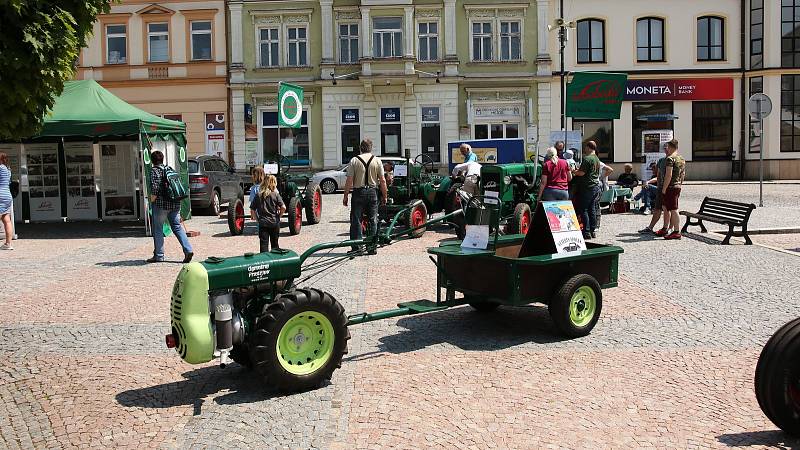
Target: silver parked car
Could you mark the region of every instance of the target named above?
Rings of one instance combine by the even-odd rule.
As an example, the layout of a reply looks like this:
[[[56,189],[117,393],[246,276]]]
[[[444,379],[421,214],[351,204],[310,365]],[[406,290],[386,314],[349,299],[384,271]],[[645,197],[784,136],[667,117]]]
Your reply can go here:
[[[192,210],[202,209],[206,214],[219,215],[220,211],[220,205],[238,196],[242,197],[242,176],[236,173],[233,167],[229,166],[223,159],[215,156],[202,155],[188,161],[188,168],[190,188],[190,195]]]
[[[331,194],[344,187],[346,179],[346,170],[349,165],[345,164],[333,170],[325,170],[314,174],[309,183],[310,186],[319,185],[323,193],[327,194]],[[390,157],[378,156],[384,162],[389,162],[394,165],[399,164],[405,164],[406,160],[404,158],[396,157]]]

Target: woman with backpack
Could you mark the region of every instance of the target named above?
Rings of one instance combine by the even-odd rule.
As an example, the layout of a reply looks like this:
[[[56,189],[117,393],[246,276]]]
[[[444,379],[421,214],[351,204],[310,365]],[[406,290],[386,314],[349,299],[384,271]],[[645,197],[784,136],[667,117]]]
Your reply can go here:
[[[255,196],[250,204],[251,216],[252,220],[257,220],[259,227],[259,232],[260,252],[269,252],[270,246],[274,250],[279,248],[278,242],[280,227],[280,221],[282,216],[286,210],[284,203],[277,189],[277,180],[275,176],[270,174],[265,176],[262,181]]]
[[[170,227],[183,248],[184,256],[183,263],[191,262],[193,255],[193,249],[182,226],[180,214],[181,197],[187,193],[180,186],[172,187],[170,183],[174,181],[175,170],[163,164],[165,155],[159,151],[155,151],[150,154],[153,166],[151,170],[150,185],[150,194],[149,198],[152,205],[152,230],[154,242],[154,256],[146,261],[150,263],[161,262],[165,261],[164,250],[164,236],[163,227],[165,220],[169,222]]]

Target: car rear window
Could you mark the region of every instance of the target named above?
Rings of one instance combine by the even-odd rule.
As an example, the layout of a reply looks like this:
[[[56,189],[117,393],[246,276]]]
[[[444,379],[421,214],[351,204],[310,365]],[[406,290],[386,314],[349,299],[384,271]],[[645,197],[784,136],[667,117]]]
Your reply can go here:
[[[198,168],[198,164],[197,161],[191,160],[188,163],[188,172],[191,173],[195,173],[199,172]]]

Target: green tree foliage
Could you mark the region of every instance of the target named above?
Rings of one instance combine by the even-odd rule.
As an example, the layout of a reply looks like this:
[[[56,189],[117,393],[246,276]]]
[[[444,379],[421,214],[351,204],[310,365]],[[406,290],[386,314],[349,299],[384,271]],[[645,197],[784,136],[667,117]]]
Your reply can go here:
[[[0,104],[2,108],[0,115],[0,139],[16,139],[37,134],[46,113],[52,108],[55,99],[63,89],[64,81],[71,79],[74,75],[81,48],[85,46],[97,15],[109,10],[111,0],[0,0]]]

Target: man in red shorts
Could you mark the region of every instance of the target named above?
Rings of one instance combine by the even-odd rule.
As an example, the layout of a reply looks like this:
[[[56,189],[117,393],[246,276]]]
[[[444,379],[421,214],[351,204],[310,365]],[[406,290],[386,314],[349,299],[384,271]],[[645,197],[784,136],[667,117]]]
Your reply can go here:
[[[678,212],[678,201],[680,196],[682,183],[685,177],[685,169],[686,163],[684,159],[678,152],[678,141],[675,138],[666,144],[666,156],[663,167],[664,173],[663,180],[659,189],[662,199],[663,216],[664,220],[662,229],[656,232],[656,235],[663,237],[667,240],[680,239],[680,220]]]

